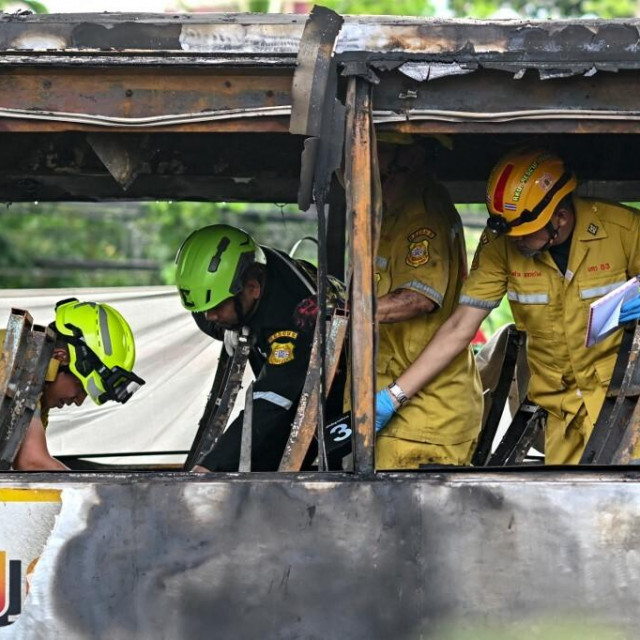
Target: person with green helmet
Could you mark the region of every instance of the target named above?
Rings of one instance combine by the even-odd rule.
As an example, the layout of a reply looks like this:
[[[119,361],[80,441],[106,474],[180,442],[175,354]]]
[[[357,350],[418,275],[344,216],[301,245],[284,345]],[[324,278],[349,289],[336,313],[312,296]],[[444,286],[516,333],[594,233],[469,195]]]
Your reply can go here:
[[[303,386],[309,361],[317,312],[316,295],[316,270],[310,263],[295,259],[280,251],[260,245],[245,231],[228,225],[219,224],[205,227],[194,232],[184,241],[177,254],[176,281],[183,307],[192,314],[199,329],[216,339],[225,338],[225,344],[232,342],[233,335],[243,327],[247,327],[252,336],[256,377],[253,388],[252,469],[258,471],[276,471],[287,442]],[[242,414],[231,423],[202,463],[201,470],[218,471],[234,471],[238,469],[243,418]],[[329,276],[327,285],[329,305],[339,305],[343,292],[342,284]],[[328,401],[328,413],[340,414],[342,390],[335,382]],[[315,456],[313,449],[307,457],[307,467]]]
[[[66,466],[52,456],[47,448],[46,433],[49,410],[74,404],[80,406],[89,395],[97,406],[111,400],[124,404],[145,381],[133,373],[135,358],[135,343],[131,328],[121,314],[109,304],[91,302],[81,302],[74,298],[58,301],[55,310],[55,320],[49,325],[55,334],[55,345],[45,378],[44,386],[38,405],[13,464],[14,470],[66,470]],[[0,342],[4,343],[4,331],[0,331]]]

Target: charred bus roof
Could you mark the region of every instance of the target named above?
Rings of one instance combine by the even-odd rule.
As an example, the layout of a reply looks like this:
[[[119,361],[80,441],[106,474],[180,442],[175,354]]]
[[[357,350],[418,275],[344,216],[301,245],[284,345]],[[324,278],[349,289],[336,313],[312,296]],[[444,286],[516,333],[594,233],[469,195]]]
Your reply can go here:
[[[481,200],[488,169],[505,148],[531,138],[560,148],[584,181],[583,192],[629,200],[640,199],[640,162],[633,150],[640,120],[639,21],[478,22],[381,17],[344,17],[325,11],[315,11],[313,28],[305,29],[307,16],[242,14],[148,15],[136,14],[0,15],[0,137],[0,201],[175,199],[293,202],[298,196],[304,135],[290,135],[290,119],[298,91],[320,86],[316,100],[323,101],[327,91],[343,103],[348,76],[365,77],[373,86],[373,114],[377,128],[426,135],[448,135],[452,153],[443,156],[439,171],[458,202]],[[324,47],[324,65],[304,56],[317,45]],[[332,30],[336,38],[322,38]]]

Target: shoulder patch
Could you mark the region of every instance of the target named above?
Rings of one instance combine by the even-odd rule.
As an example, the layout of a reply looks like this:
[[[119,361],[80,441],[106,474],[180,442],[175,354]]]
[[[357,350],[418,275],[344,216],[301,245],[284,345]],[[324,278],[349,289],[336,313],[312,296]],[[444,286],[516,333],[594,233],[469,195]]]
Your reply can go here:
[[[490,243],[490,239],[489,235],[487,231],[483,231],[478,244],[470,267],[470,271],[474,271],[479,267],[480,257],[483,247]]]
[[[268,341],[270,344],[279,338],[286,337],[294,340],[298,338],[298,333],[294,331],[288,330],[284,330],[275,333],[268,337]]]
[[[408,237],[409,242],[416,242],[423,239],[431,239],[437,236],[436,232],[431,229],[427,227],[422,227],[412,232]]]
[[[603,222],[606,230],[607,225],[613,224],[624,229],[631,230],[637,224],[635,219],[640,213],[638,210],[618,203],[598,200],[593,200],[576,198],[575,201],[579,203],[589,202],[589,210],[597,215],[599,219]],[[591,233],[591,229],[586,229]]]

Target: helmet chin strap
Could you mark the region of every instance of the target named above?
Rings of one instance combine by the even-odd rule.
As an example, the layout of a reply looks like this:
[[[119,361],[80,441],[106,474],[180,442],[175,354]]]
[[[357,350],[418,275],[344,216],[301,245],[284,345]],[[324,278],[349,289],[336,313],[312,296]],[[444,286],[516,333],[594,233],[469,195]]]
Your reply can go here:
[[[550,219],[545,226],[545,230],[546,230],[549,237],[547,242],[539,250],[539,254],[549,249],[552,245],[554,241],[557,237],[559,233],[559,227],[554,227]]]
[[[531,258],[536,257],[540,255],[547,250],[552,246],[553,242],[557,237],[559,233],[559,227],[554,227],[550,220],[543,228],[547,231],[548,239],[546,243],[541,247],[539,249],[524,253],[522,252],[524,256]]]
[[[242,308],[242,306],[238,295],[233,297],[234,310],[238,319],[238,328],[243,327],[246,323],[245,321],[253,315],[258,305],[259,299],[254,300],[249,311],[245,314]]]

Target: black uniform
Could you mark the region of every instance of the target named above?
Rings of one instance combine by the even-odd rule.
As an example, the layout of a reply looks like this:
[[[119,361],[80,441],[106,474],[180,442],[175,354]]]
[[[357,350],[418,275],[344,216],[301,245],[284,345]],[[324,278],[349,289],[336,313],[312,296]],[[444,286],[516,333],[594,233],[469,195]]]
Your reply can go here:
[[[250,329],[254,342],[253,349],[261,358],[263,362],[253,387],[252,471],[273,471],[277,470],[288,439],[308,368],[316,318],[316,298],[313,266],[263,246],[267,258],[266,273],[258,306],[245,323]],[[244,411],[242,412],[220,437],[213,449],[201,463],[210,471],[238,471]],[[203,319],[203,314],[194,314],[198,326],[210,336],[221,338],[213,324]],[[329,402],[328,413],[334,397],[340,413],[342,391],[336,383]],[[338,283],[332,280],[329,284],[330,296],[334,302],[342,296]],[[312,446],[305,462],[309,466],[317,453]]]

